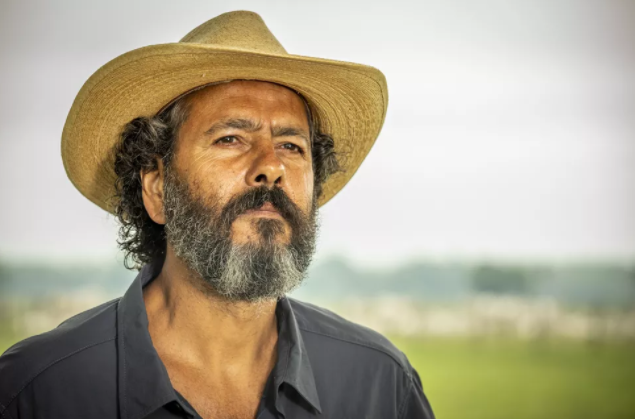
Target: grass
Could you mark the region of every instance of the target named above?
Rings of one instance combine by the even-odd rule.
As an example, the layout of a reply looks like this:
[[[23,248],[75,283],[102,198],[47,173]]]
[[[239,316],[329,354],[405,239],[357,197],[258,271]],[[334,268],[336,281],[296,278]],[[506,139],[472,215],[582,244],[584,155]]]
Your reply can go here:
[[[591,343],[576,341],[546,341],[528,342],[499,339],[490,340],[393,338],[393,342],[405,352],[421,377],[426,394],[438,419],[469,418],[496,419],[500,418],[531,419],[553,418],[560,419],[594,417],[606,419],[635,418],[635,343]]]

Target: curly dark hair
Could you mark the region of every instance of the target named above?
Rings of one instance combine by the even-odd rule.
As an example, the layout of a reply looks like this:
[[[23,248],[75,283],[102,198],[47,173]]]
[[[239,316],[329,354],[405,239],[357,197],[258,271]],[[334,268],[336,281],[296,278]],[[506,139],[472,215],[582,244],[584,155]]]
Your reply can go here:
[[[142,197],[141,171],[158,170],[157,159],[161,157],[164,167],[168,168],[174,155],[176,141],[180,128],[187,118],[189,113],[188,97],[184,95],[154,117],[138,117],[126,124],[121,135],[121,140],[114,150],[115,158],[114,168],[116,176],[116,194],[114,200],[115,214],[120,223],[118,244],[125,254],[124,265],[129,269],[138,269],[156,257],[164,254],[166,249],[166,239],[163,226],[154,222],[146,211]],[[310,130],[311,148],[314,176],[314,200],[322,195],[322,186],[329,177],[340,170],[339,155],[335,153],[333,137],[319,131],[319,122],[305,100]]]

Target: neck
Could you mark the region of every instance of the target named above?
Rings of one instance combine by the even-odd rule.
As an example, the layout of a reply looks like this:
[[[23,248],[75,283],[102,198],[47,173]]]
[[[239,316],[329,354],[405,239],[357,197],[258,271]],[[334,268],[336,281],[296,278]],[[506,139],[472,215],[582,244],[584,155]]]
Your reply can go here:
[[[229,301],[202,286],[202,279],[195,277],[187,267],[172,251],[169,246],[161,273],[144,290],[144,300],[149,322],[149,331],[155,347],[162,358],[167,357],[171,361],[193,366],[203,366],[219,369],[236,368],[247,368],[265,364],[273,366],[277,339],[277,329],[275,313],[277,300],[269,300],[257,302]]]

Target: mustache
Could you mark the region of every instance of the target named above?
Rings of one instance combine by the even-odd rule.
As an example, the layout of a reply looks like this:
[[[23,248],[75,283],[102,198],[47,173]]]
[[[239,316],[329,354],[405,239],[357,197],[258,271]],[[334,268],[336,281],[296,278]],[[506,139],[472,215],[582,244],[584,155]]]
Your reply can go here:
[[[284,190],[279,187],[270,188],[264,185],[257,187],[251,188],[244,193],[233,198],[227,203],[221,212],[221,218],[223,226],[230,226],[237,217],[249,210],[257,210],[266,203],[270,203],[290,225],[294,229],[301,225],[305,217],[302,211],[289,197]]]

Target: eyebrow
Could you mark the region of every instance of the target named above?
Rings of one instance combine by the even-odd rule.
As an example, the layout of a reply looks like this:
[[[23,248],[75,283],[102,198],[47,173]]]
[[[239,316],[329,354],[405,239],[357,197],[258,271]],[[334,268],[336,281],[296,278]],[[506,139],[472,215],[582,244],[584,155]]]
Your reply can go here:
[[[261,129],[261,124],[249,119],[234,118],[222,120],[212,125],[204,134],[212,135],[219,131],[226,129],[237,129],[249,132],[253,132],[257,131]]]
[[[299,137],[305,140],[307,144],[310,144],[309,136],[307,134],[303,129],[292,127],[272,127],[272,137],[281,137],[290,136]]]
[[[236,129],[248,132],[254,132],[259,130],[262,128],[262,124],[251,119],[237,118],[232,118],[219,121],[212,125],[204,134],[213,135],[219,131],[226,129]],[[309,136],[304,129],[288,126],[276,126],[271,129],[271,133],[272,137],[293,137],[291,136],[299,137],[305,140],[307,144],[310,144]]]

